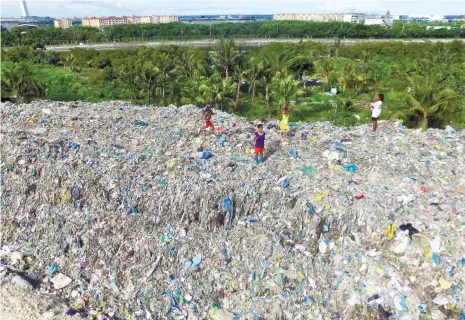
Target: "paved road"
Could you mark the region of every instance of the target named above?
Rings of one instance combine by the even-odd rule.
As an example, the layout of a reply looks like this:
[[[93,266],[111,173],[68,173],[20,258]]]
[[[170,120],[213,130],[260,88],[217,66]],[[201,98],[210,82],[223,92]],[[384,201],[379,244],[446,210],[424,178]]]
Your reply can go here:
[[[213,47],[217,45],[219,41],[218,39],[211,40],[208,39],[204,40],[182,41],[161,41],[145,42],[123,43],[90,44],[76,45],[48,46],[47,45],[46,50],[61,52],[68,51],[72,48],[78,47],[99,50],[111,50],[120,49],[137,48],[143,46],[150,47],[171,46],[169,45],[182,46],[209,47]],[[272,42],[291,43],[297,43],[301,41],[301,39],[235,39],[236,43],[242,46],[253,47],[257,47],[264,46]],[[380,42],[391,41],[394,39],[373,39],[369,40],[363,39],[348,39],[341,41],[341,44],[347,45],[351,45],[364,42]],[[429,40],[418,39],[414,40],[398,40],[406,43],[431,41],[432,42],[450,42],[455,39],[427,39]],[[303,39],[304,42],[309,41],[323,43],[329,45],[334,45],[334,39]]]

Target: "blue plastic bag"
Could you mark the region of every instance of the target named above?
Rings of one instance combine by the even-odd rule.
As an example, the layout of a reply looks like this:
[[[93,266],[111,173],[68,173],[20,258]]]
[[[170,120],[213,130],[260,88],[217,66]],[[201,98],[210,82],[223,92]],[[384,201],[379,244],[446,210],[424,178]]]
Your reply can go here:
[[[297,151],[293,148],[291,146],[290,151],[290,152],[294,159],[297,159]]]
[[[348,172],[355,173],[358,169],[357,165],[353,164],[349,165],[343,165],[343,166]]]
[[[227,210],[229,214],[228,223],[226,229],[228,231],[230,230],[232,226],[232,222],[234,217],[234,210],[233,203],[230,197],[229,196],[224,199],[224,206],[226,210]]]
[[[204,151],[202,154],[201,158],[204,159],[208,159],[212,156],[212,152],[208,151]]]

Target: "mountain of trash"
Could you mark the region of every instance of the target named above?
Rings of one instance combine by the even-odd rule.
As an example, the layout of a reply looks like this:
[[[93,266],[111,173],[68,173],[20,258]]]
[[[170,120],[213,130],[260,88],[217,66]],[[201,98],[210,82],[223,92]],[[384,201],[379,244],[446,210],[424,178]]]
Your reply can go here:
[[[1,283],[10,282],[36,292],[51,294],[68,304],[69,310],[55,318],[120,319],[398,319],[465,319],[465,132],[449,127],[445,130],[430,129],[426,131],[409,130],[396,121],[380,122],[377,136],[372,137],[369,124],[342,129],[326,122],[292,123],[290,140],[282,138],[277,121],[263,122],[266,135],[264,164],[256,165],[251,152],[256,123],[218,110],[213,117],[215,134],[205,130],[201,109],[193,106],[143,107],[120,101],[99,103],[35,101],[29,104],[1,103]]]

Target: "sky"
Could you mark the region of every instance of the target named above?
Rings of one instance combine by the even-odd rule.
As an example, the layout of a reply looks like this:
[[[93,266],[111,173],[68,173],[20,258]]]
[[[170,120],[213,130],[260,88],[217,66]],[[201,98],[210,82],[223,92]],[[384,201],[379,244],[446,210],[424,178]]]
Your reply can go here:
[[[164,14],[187,15],[216,14],[262,14],[285,13],[343,13],[347,12],[384,13],[388,10],[393,14],[408,14],[414,16],[420,15],[424,16],[454,14],[465,14],[465,0],[334,0],[211,0],[116,0],[112,1],[98,0],[77,0],[73,1],[65,0],[46,1],[42,0],[27,0],[30,15],[39,16],[62,17],[73,17],[121,15],[151,15]],[[1,17],[12,17],[21,16],[19,0],[0,0]]]

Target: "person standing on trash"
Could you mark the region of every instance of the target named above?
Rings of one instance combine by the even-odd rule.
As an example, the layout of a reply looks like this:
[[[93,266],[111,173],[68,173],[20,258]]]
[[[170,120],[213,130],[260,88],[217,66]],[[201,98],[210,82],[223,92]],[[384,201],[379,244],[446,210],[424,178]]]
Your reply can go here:
[[[376,135],[377,125],[377,121],[379,118],[381,114],[382,106],[384,99],[384,95],[381,93],[379,93],[378,96],[378,100],[370,105],[370,109],[372,110],[372,120],[373,124],[372,129],[372,135],[374,136]]]
[[[257,130],[254,135],[254,141],[255,157],[255,161],[258,166],[259,162],[259,159],[261,164],[265,163],[264,162],[264,158],[263,156],[265,141],[265,133],[263,129],[263,125],[258,123]]]
[[[205,127],[206,129],[210,129],[213,134],[214,132],[214,126],[212,122],[211,123],[211,118],[214,114],[212,110],[212,106],[209,104],[208,103],[206,107],[203,111],[203,115],[205,122]]]
[[[280,129],[282,132],[283,136],[287,139],[289,138],[289,133],[290,129],[289,122],[289,107],[285,105],[282,110],[282,118],[280,122]]]

